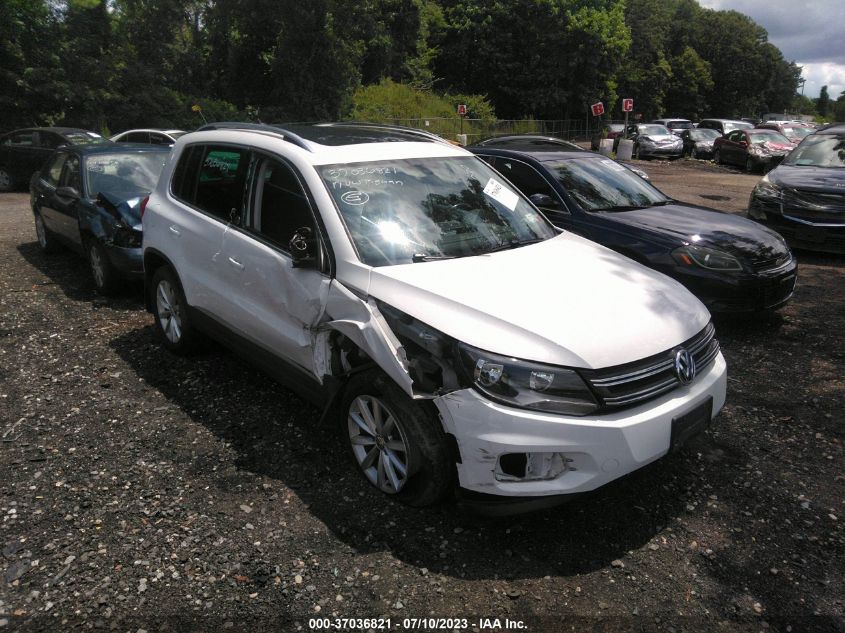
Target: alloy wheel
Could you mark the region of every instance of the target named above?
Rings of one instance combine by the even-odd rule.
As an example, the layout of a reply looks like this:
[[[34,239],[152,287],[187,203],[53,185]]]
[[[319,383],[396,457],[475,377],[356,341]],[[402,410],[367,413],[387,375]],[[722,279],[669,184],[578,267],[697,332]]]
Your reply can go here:
[[[105,262],[103,261],[100,249],[93,243],[89,248],[89,259],[93,277],[97,288],[103,288],[105,284],[106,280]]]
[[[44,225],[43,220],[40,213],[35,213],[35,225],[36,233],[39,244],[42,249],[47,249],[47,240],[46,229]]]
[[[156,303],[157,315],[162,331],[169,342],[176,345],[182,337],[182,322],[181,315],[182,309],[175,289],[168,280],[164,279],[160,281],[156,290]]]
[[[388,494],[395,494],[402,490],[408,479],[408,461],[409,449],[407,441],[396,418],[383,401],[376,397],[368,395],[361,395],[354,399],[349,406],[347,424],[348,434],[356,461],[371,484]]]
[[[4,169],[0,169],[0,191],[11,191],[13,187],[13,180],[10,173]]]

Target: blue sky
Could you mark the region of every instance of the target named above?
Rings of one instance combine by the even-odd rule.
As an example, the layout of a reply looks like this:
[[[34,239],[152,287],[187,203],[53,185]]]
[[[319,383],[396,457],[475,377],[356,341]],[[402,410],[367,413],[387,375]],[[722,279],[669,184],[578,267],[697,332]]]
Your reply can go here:
[[[803,67],[802,77],[806,80],[804,94],[813,98],[817,97],[822,86],[828,84],[828,91],[832,99],[836,99],[845,88],[845,0],[699,0],[700,5],[706,8],[725,10],[735,10],[748,16],[768,31],[770,41],[781,50],[785,58]]]

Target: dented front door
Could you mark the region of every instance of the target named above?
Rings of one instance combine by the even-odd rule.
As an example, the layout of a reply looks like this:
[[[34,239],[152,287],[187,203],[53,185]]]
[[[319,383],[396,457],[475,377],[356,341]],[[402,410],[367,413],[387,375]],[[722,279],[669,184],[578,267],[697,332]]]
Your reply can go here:
[[[242,231],[229,229],[225,234],[221,251],[226,282],[230,292],[231,323],[236,324],[242,336],[288,362],[299,366],[317,376],[314,357],[313,327],[322,319],[330,282],[329,277],[314,269],[294,268],[290,257],[276,248]]]

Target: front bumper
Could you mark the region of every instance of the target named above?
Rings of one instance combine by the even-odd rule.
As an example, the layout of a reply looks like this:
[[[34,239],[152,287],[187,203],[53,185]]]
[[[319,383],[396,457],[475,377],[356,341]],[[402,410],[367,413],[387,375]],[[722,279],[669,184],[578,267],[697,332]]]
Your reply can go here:
[[[461,488],[478,493],[516,498],[574,494],[593,490],[662,457],[670,450],[672,422],[712,398],[712,416],[716,415],[725,403],[726,383],[726,364],[720,352],[713,362],[688,386],[681,387],[639,406],[593,417],[568,417],[507,407],[491,401],[471,389],[453,392],[435,400],[446,430],[456,438],[460,454],[457,470]],[[514,453],[559,453],[566,456],[568,469],[552,479],[505,481],[496,475],[500,456]]]
[[[845,217],[835,218],[840,221],[814,221],[794,216],[803,214],[803,210],[791,210],[787,208],[781,209],[780,204],[771,203],[766,200],[758,198],[752,195],[748,210],[748,217],[767,226],[781,234],[791,247],[795,248],[835,254],[845,254]]]
[[[683,153],[683,145],[655,146],[646,146],[641,144],[639,147],[639,155],[642,157],[671,157],[669,156],[680,157]]]
[[[792,257],[787,263],[776,268],[755,273],[718,273],[701,269],[683,269],[676,268],[661,271],[677,280],[690,290],[711,312],[720,314],[745,313],[775,310],[785,305],[792,297],[797,278],[797,261]]]
[[[104,247],[112,265],[116,271],[121,277],[129,279],[143,279],[144,273],[142,247],[126,248],[111,244]]]

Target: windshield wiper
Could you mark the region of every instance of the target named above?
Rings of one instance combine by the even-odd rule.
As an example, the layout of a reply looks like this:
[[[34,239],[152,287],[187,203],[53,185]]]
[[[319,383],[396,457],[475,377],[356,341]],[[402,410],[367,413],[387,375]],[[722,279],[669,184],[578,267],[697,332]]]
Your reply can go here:
[[[422,253],[414,253],[411,258],[413,263],[418,263],[423,262],[445,260],[450,259],[454,259],[456,256],[440,255],[430,255]]]
[[[505,243],[501,244],[479,254],[483,254],[513,249],[522,246],[537,243],[545,240],[548,238],[539,238],[520,240],[514,238]]]
[[[593,209],[593,211],[607,211],[609,212],[622,211],[639,210],[645,208],[644,206],[640,205],[632,205],[630,206],[621,205],[617,206],[608,207]]]

